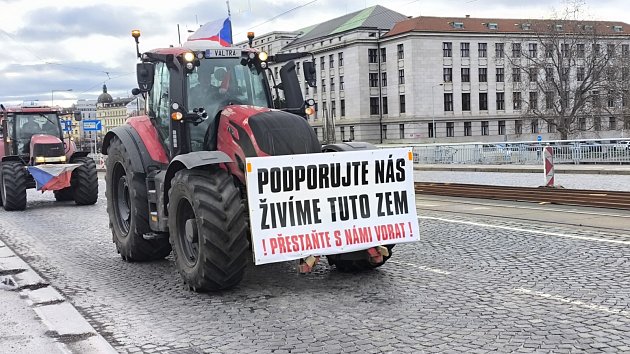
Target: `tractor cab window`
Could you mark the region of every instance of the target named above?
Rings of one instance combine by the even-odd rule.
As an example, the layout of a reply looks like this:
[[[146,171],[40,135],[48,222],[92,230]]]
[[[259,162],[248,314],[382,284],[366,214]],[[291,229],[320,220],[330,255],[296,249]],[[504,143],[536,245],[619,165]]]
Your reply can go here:
[[[148,106],[149,104],[149,116],[153,118],[160,133],[160,134],[168,145],[170,115],[169,82],[170,77],[168,68],[165,63],[160,62],[155,65],[154,85],[149,95]]]
[[[191,150],[196,151],[204,150],[213,146],[216,132],[216,116],[227,104],[242,105],[250,105],[262,107],[269,107],[264,72],[258,70],[254,67],[243,66],[240,62],[240,58],[216,58],[202,60],[200,65],[188,76],[187,82],[188,102],[187,108],[190,113],[195,109],[202,108],[208,113],[208,119],[196,126],[191,125]]]
[[[19,114],[15,116],[16,138],[18,153],[28,153],[29,151],[31,137],[36,134],[44,134],[59,137],[61,136],[60,126],[56,114],[52,113],[42,113],[40,114]]]

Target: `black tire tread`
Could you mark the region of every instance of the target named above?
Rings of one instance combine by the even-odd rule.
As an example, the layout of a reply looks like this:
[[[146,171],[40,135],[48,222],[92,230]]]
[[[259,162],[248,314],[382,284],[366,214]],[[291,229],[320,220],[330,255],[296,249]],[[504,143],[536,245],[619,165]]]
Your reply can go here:
[[[109,226],[112,231],[112,237],[118,252],[125,261],[134,262],[158,260],[163,259],[171,253],[171,247],[167,239],[144,240],[143,235],[150,232],[147,190],[145,182],[145,174],[134,172],[131,167],[131,162],[126,149],[118,137],[114,137],[111,142],[106,163],[106,187],[107,209],[109,217]],[[132,206],[132,211],[130,229],[127,235],[123,235],[121,231],[116,225],[113,201],[112,182],[114,167],[119,162],[124,168],[130,184],[129,188]]]
[[[169,193],[169,228],[171,233],[170,238],[176,265],[185,283],[194,291],[200,292],[224,290],[235,286],[242,280],[249,250],[246,215],[241,199],[241,191],[233,184],[233,177],[225,171],[217,167],[212,167],[210,172],[198,170],[183,170],[178,172],[172,180],[172,187]],[[176,222],[175,218],[178,199],[182,197],[181,193],[193,196],[190,200],[198,221],[200,253],[196,265],[191,268],[179,260]]]
[[[53,191],[55,198],[57,202],[61,202],[74,200],[72,188],[68,187],[63,189]]]
[[[72,197],[77,205],[92,205],[96,203],[98,199],[98,179],[95,161],[91,158],[87,157],[80,157],[72,160],[73,163],[79,163],[82,165],[73,170],[71,182]]]
[[[15,211],[24,210],[26,207],[26,195],[27,173],[22,162],[16,161],[7,161],[2,163],[2,175],[4,187],[6,190],[6,194],[4,195],[3,206],[6,211]]]

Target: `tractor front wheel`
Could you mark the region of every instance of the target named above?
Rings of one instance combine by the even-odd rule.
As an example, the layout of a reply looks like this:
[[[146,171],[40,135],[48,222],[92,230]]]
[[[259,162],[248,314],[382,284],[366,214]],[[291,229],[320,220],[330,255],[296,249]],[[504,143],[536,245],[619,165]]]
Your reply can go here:
[[[241,202],[241,195],[230,174],[214,165],[209,171],[193,170],[181,170],[175,174],[169,194],[169,205],[168,203],[170,239],[173,250],[176,266],[184,281],[191,290],[199,292],[224,290],[233,287],[241,281],[247,261],[246,255],[249,248],[245,210]]]
[[[7,161],[2,164],[2,182],[1,197],[3,202],[3,206],[6,211],[24,210],[26,207],[26,197],[27,173],[23,163],[18,161]]]
[[[125,261],[146,261],[162,259],[170,254],[171,250],[170,244],[166,238],[161,238],[150,240],[145,240],[142,235],[151,232],[148,220],[149,216],[147,190],[145,182],[145,174],[133,171],[127,149],[118,138],[113,138],[109,147],[106,171],[106,186],[107,210],[109,217],[109,222],[115,244],[118,252]]]
[[[71,185],[72,197],[77,205],[91,205],[96,203],[98,198],[98,179],[95,161],[91,158],[87,157],[80,157],[72,160],[73,163],[78,163],[82,165],[72,171]]]

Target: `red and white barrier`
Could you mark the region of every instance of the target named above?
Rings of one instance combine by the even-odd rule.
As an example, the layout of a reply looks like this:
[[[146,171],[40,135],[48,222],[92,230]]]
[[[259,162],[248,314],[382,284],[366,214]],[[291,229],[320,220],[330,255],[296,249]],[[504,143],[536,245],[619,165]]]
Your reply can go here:
[[[547,145],[544,149],[544,162],[545,184],[546,187],[554,187],[554,174],[553,151],[553,147]]]

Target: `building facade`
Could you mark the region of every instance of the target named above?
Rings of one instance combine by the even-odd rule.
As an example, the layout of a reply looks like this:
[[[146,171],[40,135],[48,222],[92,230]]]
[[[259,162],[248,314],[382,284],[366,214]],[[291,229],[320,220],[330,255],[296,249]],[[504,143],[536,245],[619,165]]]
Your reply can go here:
[[[298,35],[287,44],[274,44],[273,36],[265,34],[266,42],[253,45],[262,50],[282,48],[282,52],[312,52],[317,72],[317,87],[309,87],[300,76],[304,97],[317,100],[317,113],[309,119],[322,141],[355,140],[392,143],[433,143],[487,141],[520,141],[561,138],[555,126],[528,114],[528,107],[546,104],[545,95],[523,69],[514,67],[516,62],[528,61],[526,54],[545,55],[540,40],[540,32],[534,33],[531,20],[425,17],[410,18],[380,6],[375,6],[297,31]],[[569,137],[578,139],[629,137],[630,123],[624,115],[626,98],[616,100],[604,114],[580,118],[580,128]],[[623,22],[593,22],[601,37],[601,46],[608,49],[613,42],[620,56],[627,56],[630,42],[630,25]],[[579,79],[579,61],[567,71],[575,81]],[[556,22],[549,21],[544,24],[556,31],[568,31]],[[279,65],[272,65],[269,73],[278,79]],[[298,65],[311,57],[295,61]]]

